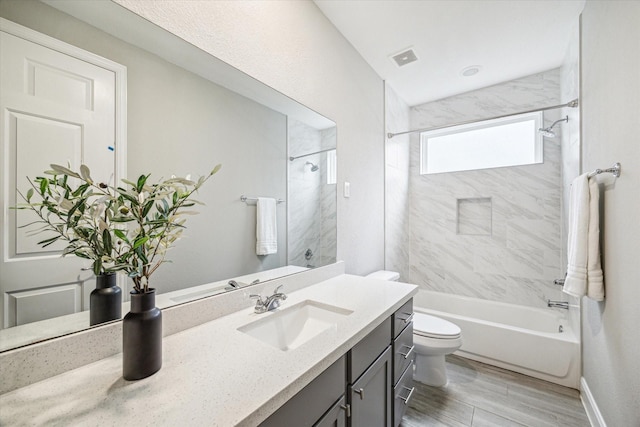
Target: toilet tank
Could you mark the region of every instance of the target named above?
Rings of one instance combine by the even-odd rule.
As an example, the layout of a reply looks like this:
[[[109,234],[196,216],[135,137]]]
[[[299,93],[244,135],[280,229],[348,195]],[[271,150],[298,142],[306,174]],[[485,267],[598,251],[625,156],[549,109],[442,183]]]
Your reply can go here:
[[[399,273],[397,272],[384,270],[380,270],[369,274],[365,277],[370,278],[372,278],[381,280],[392,281],[398,281],[400,277]]]

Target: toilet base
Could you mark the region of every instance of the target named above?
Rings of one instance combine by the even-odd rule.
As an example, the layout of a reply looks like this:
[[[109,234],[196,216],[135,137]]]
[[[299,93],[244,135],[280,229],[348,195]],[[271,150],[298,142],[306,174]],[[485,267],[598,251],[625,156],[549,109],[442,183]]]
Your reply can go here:
[[[424,355],[416,354],[414,369],[414,380],[426,385],[440,387],[446,386],[448,382],[445,363],[445,355]]]

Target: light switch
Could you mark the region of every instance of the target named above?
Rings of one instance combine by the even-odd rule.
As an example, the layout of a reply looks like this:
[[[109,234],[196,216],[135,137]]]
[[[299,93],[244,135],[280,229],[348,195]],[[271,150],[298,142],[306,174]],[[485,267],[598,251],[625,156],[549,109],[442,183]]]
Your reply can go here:
[[[350,183],[348,182],[344,182],[344,189],[343,194],[345,198],[349,198],[350,196]]]

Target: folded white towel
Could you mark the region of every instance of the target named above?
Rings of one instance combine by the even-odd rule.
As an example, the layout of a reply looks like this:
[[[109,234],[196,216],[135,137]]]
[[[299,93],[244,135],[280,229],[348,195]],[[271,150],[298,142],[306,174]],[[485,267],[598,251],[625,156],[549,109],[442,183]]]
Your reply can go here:
[[[586,173],[574,179],[571,186],[569,207],[568,242],[568,260],[567,273],[563,289],[565,293],[578,297],[587,296],[595,300],[604,300],[603,276],[600,266],[599,235],[599,190],[596,181],[590,181]]]
[[[588,248],[587,259],[587,296],[592,299],[598,301],[603,301],[605,296],[603,274],[601,267],[600,247],[599,210],[599,188],[595,179],[589,179],[589,193],[590,197],[589,204]]]
[[[258,198],[257,205],[256,222],[256,236],[257,240],[256,245],[256,251],[257,255],[265,255],[277,253],[277,228],[276,205],[276,200],[272,198]]]

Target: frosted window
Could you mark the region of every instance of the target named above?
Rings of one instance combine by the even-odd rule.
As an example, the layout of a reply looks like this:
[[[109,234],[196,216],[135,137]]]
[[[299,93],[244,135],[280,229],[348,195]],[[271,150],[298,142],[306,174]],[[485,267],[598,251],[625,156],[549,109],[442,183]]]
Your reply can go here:
[[[430,174],[542,163],[543,159],[542,137],[537,130],[542,127],[542,112],[528,114],[452,127],[440,130],[421,133],[421,174]]]
[[[335,150],[327,152],[327,184],[336,184],[337,178],[337,162],[336,151]]]

